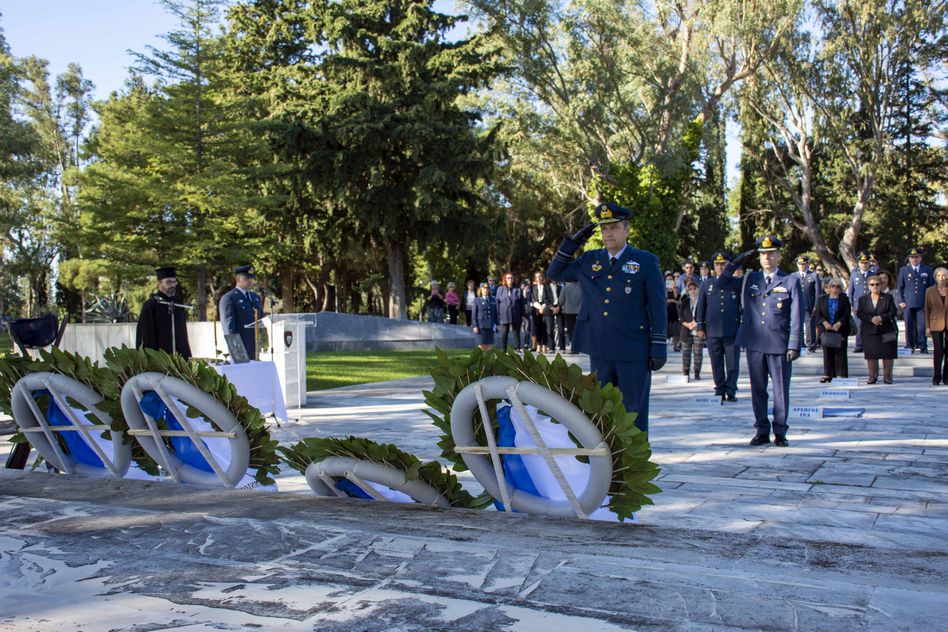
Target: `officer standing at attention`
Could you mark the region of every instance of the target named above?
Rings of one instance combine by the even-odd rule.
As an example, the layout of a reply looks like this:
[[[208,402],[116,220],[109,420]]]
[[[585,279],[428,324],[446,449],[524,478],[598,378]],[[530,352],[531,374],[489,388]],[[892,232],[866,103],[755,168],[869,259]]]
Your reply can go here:
[[[178,303],[176,271],[174,267],[162,267],[156,269],[157,283],[157,292],[153,293],[143,305],[136,328],[136,347],[161,350],[171,354],[177,353],[186,359],[191,357],[186,324],[186,311],[192,307]]]
[[[811,270],[810,257],[803,255],[796,259],[803,297],[805,320],[805,341],[808,351],[813,352],[817,349],[818,345],[816,337],[816,322],[811,315],[816,303],[816,299],[822,292],[822,283],[818,275]]]
[[[752,394],[756,433],[749,445],[756,446],[770,443],[771,422],[768,416],[768,378],[773,381],[773,429],[776,446],[785,447],[789,445],[786,437],[791,371],[791,363],[800,356],[803,316],[803,302],[799,275],[783,273],[777,267],[782,241],[768,234],[757,241],[761,270],[748,273],[743,293],[744,309],[735,344],[745,349]]]
[[[863,352],[863,347],[860,332],[860,322],[858,318],[855,318],[855,311],[860,297],[868,293],[868,278],[873,275],[870,269],[871,261],[869,255],[864,251],[857,254],[857,269],[852,271],[847,289],[847,295],[850,301],[852,308],[852,313],[856,327],[856,332],[854,352],[859,353]]]
[[[256,358],[255,322],[261,318],[263,311],[261,297],[252,291],[255,281],[255,276],[251,266],[246,265],[235,268],[235,287],[222,297],[219,304],[219,311],[223,330],[225,334],[239,334],[242,340],[248,356],[252,360]]]
[[[925,334],[924,307],[926,290],[934,284],[934,274],[932,268],[922,262],[923,252],[917,247],[912,247],[908,253],[908,264],[900,268],[897,284],[897,291],[900,298],[899,306],[902,310],[906,329],[906,347],[914,352],[928,353],[927,338]]]
[[[558,281],[578,281],[582,292],[582,300],[573,343],[575,351],[589,354],[591,370],[596,373],[601,385],[612,384],[622,392],[624,406],[628,411],[637,413],[636,427],[647,433],[651,371],[660,370],[667,360],[666,336],[667,316],[665,287],[658,259],[653,253],[631,247],[628,243],[630,210],[608,201],[595,209],[596,222],[588,225],[563,241],[547,272],[549,278]],[[598,223],[605,248],[584,252],[578,259],[573,260],[575,253],[591,236]]]
[[[752,250],[741,254],[732,263],[726,252],[718,251],[711,256],[715,274],[701,287],[698,299],[697,312],[698,336],[706,338],[714,383],[714,394],[730,402],[737,402],[736,394],[739,371],[739,348],[734,344],[741,319],[741,295],[743,278],[733,276],[740,262],[753,254]]]

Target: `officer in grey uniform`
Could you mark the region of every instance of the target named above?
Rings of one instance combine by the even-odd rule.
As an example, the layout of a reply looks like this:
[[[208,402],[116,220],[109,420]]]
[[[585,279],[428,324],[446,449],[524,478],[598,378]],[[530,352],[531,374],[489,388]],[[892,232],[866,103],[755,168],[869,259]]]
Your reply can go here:
[[[254,323],[261,318],[263,313],[261,297],[252,291],[255,279],[255,275],[251,266],[245,265],[235,268],[235,287],[225,294],[220,300],[219,309],[222,327],[225,334],[239,334],[250,359],[256,359],[256,341]]]
[[[900,269],[897,284],[897,290],[899,298],[899,306],[903,311],[903,315],[906,331],[906,348],[923,353],[928,353],[927,338],[925,334],[925,325],[924,310],[926,289],[934,284],[934,273],[932,268],[922,262],[923,251],[917,247],[912,247],[907,254],[908,263]]]
[[[811,315],[816,303],[816,299],[822,292],[822,283],[818,275],[811,270],[811,262],[810,257],[801,254],[796,260],[798,270],[797,274],[800,278],[805,314],[805,341],[808,351],[813,352],[818,348],[816,333],[816,322]]]
[[[667,322],[666,291],[658,259],[653,253],[634,248],[627,243],[631,211],[608,201],[595,209],[596,222],[588,225],[563,241],[547,272],[549,278],[558,281],[578,281],[582,292],[582,300],[573,341],[574,351],[589,354],[591,370],[596,372],[601,385],[612,384],[622,392],[624,405],[628,411],[637,413],[636,426],[645,433],[648,429],[648,412],[651,372],[661,369],[667,359],[666,336]],[[587,251],[574,260],[575,253],[591,236],[598,224],[606,248]]]
[[[859,319],[855,317],[855,311],[860,297],[868,293],[868,279],[872,274],[870,267],[871,263],[870,256],[864,251],[857,254],[857,269],[852,271],[847,289],[847,293],[852,309],[852,314],[856,327],[855,345],[854,352],[859,353],[863,352],[860,330],[861,325]]]
[[[729,256],[724,251],[717,251],[711,256],[715,274],[702,285],[698,298],[696,314],[698,337],[706,337],[714,384],[714,393],[725,401],[737,402],[736,393],[739,374],[739,348],[734,344],[741,319],[741,295],[743,278],[732,276],[739,263],[732,263]],[[754,252],[749,251],[744,257],[748,256]]]
[[[787,439],[791,362],[800,356],[803,316],[803,302],[799,275],[782,272],[777,267],[782,242],[774,236],[768,234],[757,241],[761,270],[748,273],[743,292],[743,314],[735,343],[746,350],[746,360],[751,386],[756,433],[749,445],[756,446],[770,443],[771,423],[768,414],[768,379],[773,380],[773,432],[775,436],[775,445],[785,447],[789,445]]]

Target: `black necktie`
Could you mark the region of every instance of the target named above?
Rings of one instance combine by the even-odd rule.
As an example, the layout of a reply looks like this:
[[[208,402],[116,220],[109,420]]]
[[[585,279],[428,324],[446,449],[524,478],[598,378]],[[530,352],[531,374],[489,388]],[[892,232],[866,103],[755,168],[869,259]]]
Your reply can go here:
[[[613,256],[613,257],[610,258],[610,267],[614,267],[617,261],[617,258]]]
[[[768,287],[771,283],[771,276],[768,275],[766,276],[765,277],[766,284]]]

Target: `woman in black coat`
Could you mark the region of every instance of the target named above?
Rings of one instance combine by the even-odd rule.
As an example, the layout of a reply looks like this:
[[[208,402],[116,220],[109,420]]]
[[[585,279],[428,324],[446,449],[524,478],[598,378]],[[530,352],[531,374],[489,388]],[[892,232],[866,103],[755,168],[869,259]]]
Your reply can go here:
[[[864,352],[869,371],[868,385],[876,383],[878,375],[878,360],[883,359],[883,382],[891,385],[894,360],[897,356],[897,346],[898,330],[896,321],[897,309],[893,296],[884,292],[879,275],[872,275],[867,281],[869,293],[860,297],[857,306],[857,317],[860,321]]]
[[[834,377],[848,377],[848,357],[847,353],[851,308],[848,297],[842,290],[842,284],[837,278],[829,278],[824,287],[826,293],[818,296],[812,314],[815,321],[823,352],[823,376],[820,383],[831,382]],[[828,346],[823,338],[825,332],[834,332],[839,334],[841,338],[841,344],[837,346]]]

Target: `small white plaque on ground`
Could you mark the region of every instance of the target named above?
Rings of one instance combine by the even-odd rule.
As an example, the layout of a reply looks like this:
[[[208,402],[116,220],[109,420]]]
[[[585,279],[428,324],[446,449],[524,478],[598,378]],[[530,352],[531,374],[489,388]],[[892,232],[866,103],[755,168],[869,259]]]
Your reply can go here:
[[[693,403],[704,405],[721,405],[722,401],[722,398],[717,396],[698,396],[693,399]]]
[[[833,378],[831,383],[832,387],[859,387],[859,378]]]
[[[821,418],[823,412],[822,407],[802,406],[791,406],[789,413],[789,417],[802,418]]]
[[[830,389],[822,389],[820,392],[820,398],[839,399],[849,399],[853,396],[851,390],[839,388],[832,388]]]
[[[681,374],[669,374],[667,377],[667,383],[672,384],[688,384],[689,380],[688,376]]]

